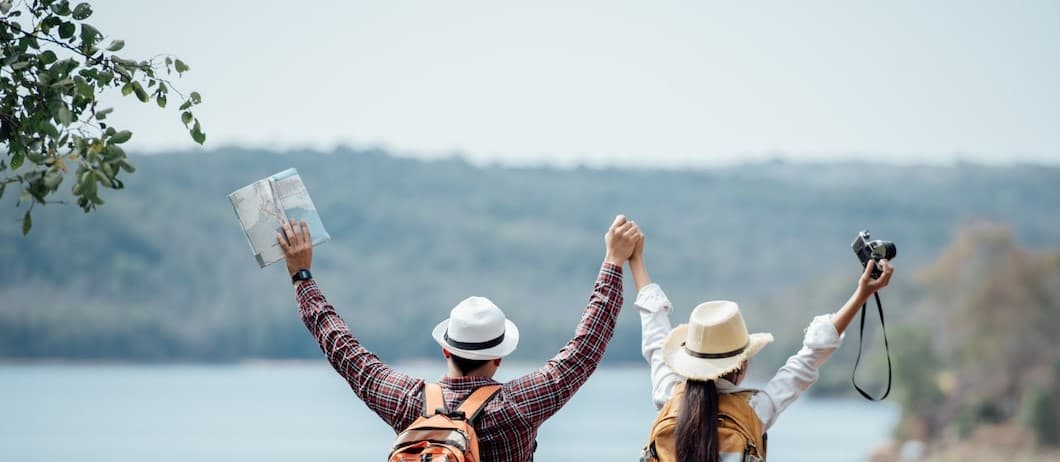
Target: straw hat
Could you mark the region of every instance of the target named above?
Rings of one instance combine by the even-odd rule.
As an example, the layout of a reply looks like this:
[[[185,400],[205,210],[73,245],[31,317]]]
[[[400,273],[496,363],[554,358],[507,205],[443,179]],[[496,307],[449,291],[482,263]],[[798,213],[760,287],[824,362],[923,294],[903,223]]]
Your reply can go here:
[[[773,336],[768,333],[749,334],[737,304],[731,301],[710,301],[699,305],[693,310],[688,324],[683,324],[673,329],[666,339],[663,348],[664,362],[676,373],[687,378],[697,380],[713,380],[739,368],[743,361],[758,353],[765,345],[773,341]]]
[[[511,321],[507,320],[502,310],[485,297],[469,297],[461,302],[452,309],[450,318],[439,323],[433,330],[432,335],[438,344],[455,355],[466,359],[479,360],[497,359],[506,356],[515,350],[519,339],[519,330]]]

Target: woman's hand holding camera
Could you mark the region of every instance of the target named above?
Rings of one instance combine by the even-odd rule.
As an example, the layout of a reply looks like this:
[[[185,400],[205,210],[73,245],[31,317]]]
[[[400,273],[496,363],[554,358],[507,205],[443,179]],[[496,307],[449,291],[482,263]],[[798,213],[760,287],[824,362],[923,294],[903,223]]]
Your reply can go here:
[[[894,268],[892,264],[886,259],[881,259],[877,261],[871,261],[866,267],[859,279],[856,293],[861,298],[867,299],[879,290],[887,286],[893,274]],[[878,278],[872,277],[873,269],[879,268],[882,273]]]

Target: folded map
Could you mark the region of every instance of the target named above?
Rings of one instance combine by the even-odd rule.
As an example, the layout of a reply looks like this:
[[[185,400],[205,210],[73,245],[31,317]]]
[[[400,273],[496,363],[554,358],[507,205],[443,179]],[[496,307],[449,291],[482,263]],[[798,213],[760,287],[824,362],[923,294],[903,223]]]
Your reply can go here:
[[[280,172],[241,188],[228,195],[241,226],[259,266],[263,268],[285,258],[277,240],[276,233],[280,232],[282,221],[306,221],[315,246],[330,240],[330,235],[326,231],[308,192],[296,170],[292,168]]]

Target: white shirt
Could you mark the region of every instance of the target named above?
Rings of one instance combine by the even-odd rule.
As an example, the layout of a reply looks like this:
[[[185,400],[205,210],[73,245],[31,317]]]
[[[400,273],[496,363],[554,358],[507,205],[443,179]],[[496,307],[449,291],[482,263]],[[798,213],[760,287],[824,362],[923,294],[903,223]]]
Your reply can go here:
[[[724,379],[716,379],[717,390],[722,393],[750,390],[755,392],[750,400],[750,404],[760,419],[764,430],[768,430],[775,422],[778,416],[818,379],[818,370],[841,344],[842,336],[836,331],[830,314],[815,317],[805,331],[803,346],[795,355],[791,356],[761,390],[742,389]],[[685,381],[684,377],[677,374],[664,363],[662,351],[665,339],[672,329],[668,316],[671,309],[671,303],[659,285],[654,283],[641,288],[634,303],[639,310],[642,326],[642,355],[650,363],[652,386],[651,397],[656,408],[661,408],[672,396],[675,386]]]

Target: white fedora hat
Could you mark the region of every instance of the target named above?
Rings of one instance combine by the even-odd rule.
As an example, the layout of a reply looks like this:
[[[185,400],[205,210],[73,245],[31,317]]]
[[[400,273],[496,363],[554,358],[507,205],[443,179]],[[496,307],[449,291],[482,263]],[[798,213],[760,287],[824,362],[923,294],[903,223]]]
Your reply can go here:
[[[519,339],[519,332],[515,324],[507,320],[502,310],[485,297],[470,297],[457,304],[451,311],[450,318],[439,323],[433,330],[432,336],[438,344],[455,355],[466,359],[479,360],[497,359],[506,356],[515,350]]]
[[[730,301],[710,301],[699,305],[693,310],[688,324],[683,324],[673,329],[666,339],[663,349],[664,362],[676,373],[687,378],[697,380],[713,380],[739,368],[743,361],[758,353],[765,345],[773,341],[773,336],[768,333],[749,334],[737,304]]]

